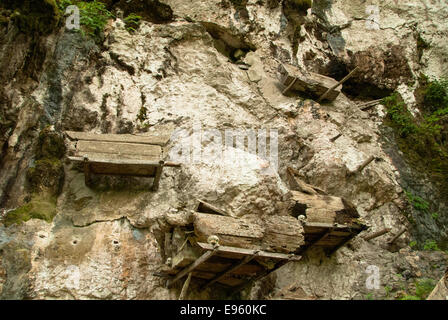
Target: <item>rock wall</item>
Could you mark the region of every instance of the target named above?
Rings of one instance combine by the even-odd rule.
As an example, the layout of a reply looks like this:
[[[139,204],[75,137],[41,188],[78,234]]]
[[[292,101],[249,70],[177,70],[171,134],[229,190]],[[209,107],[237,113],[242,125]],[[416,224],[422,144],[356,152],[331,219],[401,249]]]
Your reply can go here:
[[[57,194],[55,218],[48,222],[37,219],[0,227],[0,298],[113,299],[172,299],[177,297],[180,288],[166,289],[163,278],[154,275],[164,264],[162,236],[170,224],[183,224],[197,197],[224,206],[236,217],[255,212],[261,214],[284,214],[286,167],[292,167],[309,183],[352,202],[373,232],[388,227],[393,235],[405,226],[409,229],[392,248],[384,245],[386,236],[367,242],[358,238],[329,258],[317,250],[310,250],[301,262],[288,264],[243,295],[254,298],[270,298],[283,288],[297,283],[296,289],[321,299],[400,298],[400,291],[412,290],[416,279],[424,278],[439,279],[447,264],[444,252],[416,251],[409,249],[410,240],[446,240],[448,214],[446,199],[428,177],[413,170],[394,144],[394,137],[383,124],[384,108],[380,105],[365,113],[356,106],[363,99],[381,98],[398,89],[413,104],[413,93],[419,73],[439,77],[448,73],[446,14],[448,7],[443,1],[322,1],[296,6],[295,1],[254,1],[235,2],[225,0],[195,1],[165,0],[161,8],[155,0],[147,7],[132,7],[123,1],[112,4],[111,10],[148,13],[136,32],[129,32],[121,18],[112,19],[105,29],[103,42],[99,44],[79,33],[59,28],[48,34],[25,33],[11,20],[0,25],[0,63],[2,67],[0,95],[1,137],[0,205],[5,216],[30,202],[33,194],[26,173],[36,165],[39,134],[50,125],[55,132],[70,130],[100,133],[142,133],[161,134],[183,129],[189,140],[193,127],[199,123],[204,129],[277,129],[279,137],[279,168],[268,175],[259,174],[265,165],[263,161],[237,148],[231,148],[230,154],[244,161],[214,165],[213,157],[205,157],[198,163],[188,163],[182,168],[165,168],[158,193],[149,192],[146,179],[101,177],[93,189],[85,187],[83,173],[65,161],[63,187]],[[343,93],[332,104],[322,104],[293,95],[284,96],[277,77],[278,63],[292,63],[302,68],[340,79],[357,65],[361,71],[344,86]],[[437,207],[439,221],[415,211],[408,202],[403,189],[422,194]],[[366,5],[378,5],[380,18],[378,30],[366,28]],[[379,267],[381,284],[378,290],[366,288],[367,266]],[[193,290],[190,298],[211,298],[222,294],[211,291],[201,292]],[[371,156],[377,159],[356,175],[348,175]],[[411,225],[405,214],[411,212],[418,224]],[[169,142],[173,148],[182,141],[180,137]],[[205,148],[211,142],[204,137],[202,143]]]

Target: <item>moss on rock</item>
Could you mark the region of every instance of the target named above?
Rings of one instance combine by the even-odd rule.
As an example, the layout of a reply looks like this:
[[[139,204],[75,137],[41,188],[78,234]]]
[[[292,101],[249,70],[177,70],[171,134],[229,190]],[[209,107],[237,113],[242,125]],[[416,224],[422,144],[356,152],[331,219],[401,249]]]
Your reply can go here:
[[[31,219],[39,219],[51,222],[56,214],[56,198],[54,197],[42,195],[33,195],[31,201],[24,205],[14,210],[9,212],[6,216],[4,220],[4,224],[8,227],[14,224],[20,224],[27,221]]]
[[[60,159],[65,155],[66,149],[63,137],[61,134],[55,131],[51,127],[47,127],[41,131],[39,135],[37,148],[36,151],[36,159],[45,159],[43,158],[52,159]]]
[[[29,188],[31,192],[36,193],[44,192],[55,196],[59,195],[63,185],[64,177],[64,170],[63,165],[61,160],[57,159],[44,159],[42,160],[37,160],[34,167],[28,168],[27,175],[27,179],[29,183]]]
[[[47,34],[53,31],[58,24],[60,19],[60,15],[58,7],[55,0],[6,0],[2,2],[3,9],[12,10],[13,12],[10,17],[16,24],[23,33],[32,33],[36,32],[40,34]]]

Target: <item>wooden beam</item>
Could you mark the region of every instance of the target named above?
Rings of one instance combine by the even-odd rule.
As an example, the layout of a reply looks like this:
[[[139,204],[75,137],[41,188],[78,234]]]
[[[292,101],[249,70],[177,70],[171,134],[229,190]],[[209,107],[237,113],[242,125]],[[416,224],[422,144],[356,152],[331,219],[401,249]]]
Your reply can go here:
[[[267,269],[260,274],[256,276],[255,276],[243,284],[237,287],[233,290],[233,293],[236,293],[242,290],[252,283],[253,283],[267,276],[271,273],[277,270],[284,265],[290,261],[285,260],[281,260],[283,261],[278,262],[273,269]]]
[[[85,184],[87,187],[91,186],[91,170],[88,157],[83,159],[84,166]]]
[[[371,156],[361,164],[358,168],[351,172],[349,173],[352,174],[357,174],[361,172],[362,172],[363,169],[373,161],[375,160],[375,157],[373,156]]]
[[[332,87],[327,90],[317,101],[317,102],[321,102],[322,100],[326,98],[326,97],[331,91],[335,89],[346,81],[353,76],[353,75],[358,69],[358,67],[357,67],[354,69],[346,76],[340,81]]]
[[[205,213],[210,213],[206,211],[199,211],[202,203],[202,205],[203,207],[221,215],[226,216],[230,216],[228,213],[213,205],[201,199],[197,199],[198,203],[196,207],[196,211],[198,212]]]
[[[201,248],[205,250],[214,250],[218,253],[224,253],[245,256],[252,256],[256,254],[258,257],[265,258],[275,259],[279,260],[298,261],[301,259],[301,256],[294,255],[292,254],[288,254],[269,252],[258,250],[239,248],[235,247],[223,246],[219,246],[216,250],[211,244],[200,242],[196,244]]]
[[[169,288],[173,286],[173,284],[179,280],[187,274],[191,272],[209,259],[217,252],[216,247],[215,250],[205,252],[205,253],[189,266],[184,269],[181,271],[175,276],[173,280],[169,281],[168,280],[167,287]]]
[[[160,136],[139,135],[133,134],[96,134],[92,133],[69,131],[64,132],[68,138],[72,140],[91,141],[114,142],[135,143],[139,144],[154,145],[165,146],[170,139],[170,135]]]
[[[307,250],[313,246],[317,245],[319,242],[327,238],[332,233],[333,229],[334,228],[329,228],[323,235],[314,241],[312,242],[300,249],[300,253],[302,254]]]
[[[156,166],[160,166],[160,162],[158,161],[139,160],[129,159],[107,159],[89,158],[89,162],[92,163],[108,164],[127,165],[139,165]],[[69,156],[68,159],[72,161],[79,162],[83,162],[85,158],[86,157],[76,156]]]
[[[342,247],[354,238],[354,237],[358,234],[354,233],[345,239],[339,244],[338,245],[331,249],[327,252],[327,256],[329,257],[340,248]]]
[[[297,77],[294,77],[294,78],[288,86],[283,90],[282,94],[285,95],[291,88],[295,83],[297,81]]]
[[[153,191],[157,191],[159,186],[161,176],[164,164],[164,162],[162,161],[160,161],[158,166],[156,167],[156,171],[153,183],[152,190]]]
[[[405,227],[403,228],[389,241],[388,242],[389,245],[393,244],[401,235],[407,231],[407,228]]]
[[[368,241],[372,239],[376,238],[385,234],[389,232],[390,232],[391,229],[389,228],[385,228],[381,230],[380,231],[369,234],[363,237],[364,240]]]
[[[234,264],[229,268],[226,270],[222,272],[217,274],[216,277],[215,277],[203,286],[202,289],[205,289],[214,283],[220,280],[230,273],[233,272],[242,266],[248,263],[255,258],[256,254],[251,256],[247,256],[243,259],[239,261]]]
[[[355,225],[347,225],[326,223],[312,222],[306,222],[304,225],[304,227],[317,228],[331,228],[335,230],[340,229],[348,229],[348,228],[357,230],[361,230],[365,229],[361,226]]]
[[[186,296],[191,279],[192,273],[190,272],[187,277],[186,281],[185,281],[180,294],[178,300],[184,300]]]
[[[342,133],[340,133],[338,134],[329,140],[332,142],[336,142],[335,141],[342,136]]]
[[[382,101],[382,99],[378,99],[369,102],[357,105],[357,107],[361,109],[363,111],[367,110],[378,104]]]

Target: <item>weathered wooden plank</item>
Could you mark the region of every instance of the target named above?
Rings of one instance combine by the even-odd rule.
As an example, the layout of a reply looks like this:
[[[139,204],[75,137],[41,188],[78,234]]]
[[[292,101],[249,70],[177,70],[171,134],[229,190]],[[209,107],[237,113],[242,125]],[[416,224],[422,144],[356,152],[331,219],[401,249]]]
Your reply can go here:
[[[198,213],[194,213],[194,223],[195,233],[199,240],[205,243],[210,235],[215,235],[219,237],[220,245],[224,245],[249,248],[259,248],[262,239],[264,235],[264,228],[257,224],[248,222],[247,220],[210,214]]]
[[[296,251],[300,246],[304,244],[304,229],[298,220],[291,216],[269,216],[264,219],[265,234],[263,238],[263,246],[264,250],[288,253]]]
[[[168,288],[172,286],[172,285],[183,277],[190,272],[191,272],[214,255],[216,252],[216,250],[212,250],[206,252],[193,263],[178,273],[173,280],[169,281],[168,280],[167,286]]]
[[[198,203],[196,211],[201,213],[218,214],[225,216],[229,216],[229,214],[223,210],[201,199],[198,199]]]
[[[190,272],[187,277],[186,281],[185,281],[180,294],[178,300],[184,300],[187,294],[187,293],[191,279],[192,273]]]
[[[77,142],[77,154],[83,156],[83,154],[91,152],[96,153],[102,153],[120,155],[139,155],[154,158],[161,157],[162,152],[162,148],[157,145],[146,145],[130,143],[116,143],[96,141],[88,141],[82,140]]]
[[[229,274],[251,261],[255,256],[255,255],[251,256],[248,256],[244,257],[241,261],[237,262],[234,264],[228,269],[219,273],[210,281],[205,285],[201,288],[204,289],[208,287],[214,283],[219,281],[224,278]]]
[[[193,247],[189,245],[186,245],[177,253],[172,257],[172,265],[171,263],[172,268],[175,268],[184,267],[192,263],[196,260],[201,256],[201,252],[196,248]]]
[[[338,83],[335,79],[311,72],[305,73],[296,67],[288,64],[279,64],[280,81],[286,86],[291,85],[289,90],[294,90],[305,93],[314,97],[318,98],[327,92],[327,90],[333,87]],[[333,101],[340,93],[342,86],[339,85],[327,93],[326,99]]]
[[[249,255],[251,256],[256,255],[261,258],[268,258],[272,259],[281,260],[300,261],[301,257],[296,255],[279,253],[269,252],[260,250],[256,250],[240,248],[225,246],[219,246],[216,250],[217,253],[226,253],[233,254],[236,258],[245,256]],[[199,242],[196,244],[204,250],[215,250],[211,244]]]
[[[156,136],[144,135],[118,134],[97,134],[81,132],[65,131],[66,135],[73,140],[99,141],[110,142],[119,142],[132,143],[143,144],[165,146],[168,142],[171,136],[167,135]]]
[[[340,86],[350,78],[352,77],[354,73],[358,70],[358,67],[357,67],[354,69],[347,75],[341,80],[328,89],[323,95],[318,98],[317,102],[321,102],[323,100],[334,90],[338,87]],[[333,98],[332,100],[334,100]]]
[[[341,229],[344,230],[352,229],[357,230],[364,230],[364,227],[359,225],[353,224],[350,225],[325,223],[315,222],[308,222],[308,221],[304,224],[305,232],[306,232],[310,231],[315,228],[332,228],[335,230]]]
[[[111,162],[123,162],[127,161],[131,162],[134,161],[138,163],[139,161],[145,162],[158,163],[161,159],[161,154],[156,156],[149,156],[133,154],[114,154],[110,153],[90,152],[81,152],[75,151],[69,156],[74,158],[73,162],[74,161],[79,161],[78,158],[82,158],[86,157],[91,161],[98,160],[96,161]]]
[[[345,200],[339,197],[317,194],[308,194],[297,191],[291,191],[292,199],[296,202],[296,206],[301,208],[302,212],[300,214],[305,215],[308,223],[311,222],[332,224],[336,223],[341,224],[352,224],[355,219],[359,218],[359,215],[355,207]]]
[[[161,166],[161,161],[149,160],[126,159],[125,158],[119,159],[113,159],[113,157],[110,159],[105,158],[89,157],[89,152],[86,157],[81,156],[69,156],[68,159],[75,162],[83,162],[85,158],[87,158],[90,164],[91,163],[95,163],[109,165],[109,164],[124,165],[133,165],[154,166]]]
[[[132,176],[150,177],[154,177],[156,173],[156,169],[160,166],[136,165],[122,164],[110,164],[104,165],[106,164],[99,163],[93,162],[95,163],[90,163],[91,171],[92,173],[99,174],[113,175]]]

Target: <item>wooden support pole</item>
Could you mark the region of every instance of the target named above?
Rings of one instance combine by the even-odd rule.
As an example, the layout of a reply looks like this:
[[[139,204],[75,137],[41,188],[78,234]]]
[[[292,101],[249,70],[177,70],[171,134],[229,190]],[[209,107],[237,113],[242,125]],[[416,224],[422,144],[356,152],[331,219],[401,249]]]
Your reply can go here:
[[[161,176],[164,164],[164,161],[160,161],[159,164],[160,165],[156,167],[156,173],[154,179],[153,185],[152,187],[152,191],[157,191],[158,189]]]
[[[335,247],[330,250],[327,254],[327,257],[329,257],[335,252],[346,244],[354,238],[357,234],[354,233],[351,235]]]
[[[373,161],[375,160],[375,157],[374,156],[370,156],[367,160],[362,163],[355,171],[351,172],[351,174],[356,174],[362,172],[363,169]]]
[[[336,141],[336,140],[342,136],[342,133],[337,134],[335,137],[334,137],[330,139],[330,143],[331,141],[332,143]]]
[[[389,232],[390,232],[391,229],[390,228],[386,228],[381,230],[380,231],[369,234],[363,237],[364,240],[368,241],[372,239],[376,238],[385,234]]]
[[[188,289],[191,279],[192,273],[190,272],[187,277],[186,281],[185,281],[180,294],[178,300],[185,300],[185,299]]]
[[[277,263],[273,269],[267,269],[257,276],[254,277],[249,280],[241,285],[237,287],[233,290],[233,293],[236,293],[242,290],[252,283],[253,283],[267,276],[271,273],[277,270],[284,265],[290,261],[288,260],[282,260]]]
[[[352,77],[354,73],[358,70],[358,67],[357,67],[351,71],[351,72],[335,85],[327,90],[317,101],[317,102],[321,102],[322,100],[326,98],[326,97],[331,91],[335,89],[339,86],[345,82],[350,78]]]
[[[168,280],[167,287],[169,288],[173,286],[173,284],[179,280],[187,274],[191,272],[210,258],[216,253],[216,252],[217,247],[215,250],[205,252],[205,253],[194,262],[190,265],[178,273],[173,280],[169,281]]]
[[[256,255],[251,255],[253,256],[247,256],[243,259],[237,262],[231,266],[231,267],[224,271],[216,275],[216,277],[215,277],[202,287],[202,289],[205,289],[214,283],[220,280],[225,277],[225,275],[229,274],[229,273],[233,272],[242,266],[250,262]]]
[[[403,228],[389,241],[388,242],[387,244],[390,245],[394,243],[401,235],[407,231],[407,228],[405,227]]]
[[[367,110],[378,104],[382,101],[382,99],[378,99],[366,103],[360,104],[357,107],[361,109],[363,111]]]
[[[324,234],[314,241],[305,246],[301,248],[300,253],[301,254],[306,253],[304,252],[310,248],[315,245],[322,240],[326,239],[329,235],[330,236],[333,230],[333,228],[329,228]]]
[[[297,81],[297,77],[294,77],[294,78],[288,86],[283,90],[282,94],[285,95],[291,88],[295,83]]]
[[[91,170],[88,158],[85,157],[84,160],[84,166],[85,184],[87,186],[91,186]]]

